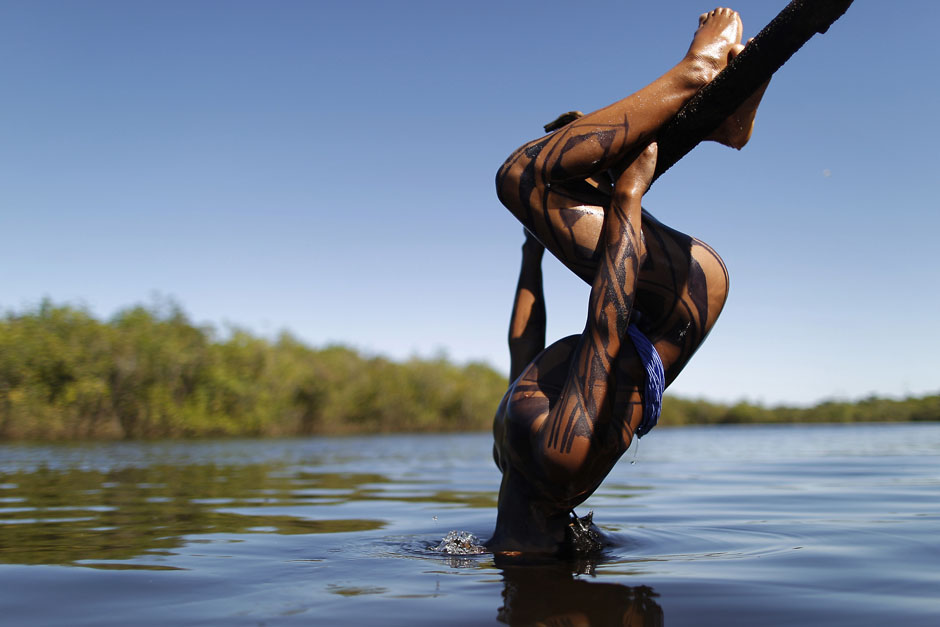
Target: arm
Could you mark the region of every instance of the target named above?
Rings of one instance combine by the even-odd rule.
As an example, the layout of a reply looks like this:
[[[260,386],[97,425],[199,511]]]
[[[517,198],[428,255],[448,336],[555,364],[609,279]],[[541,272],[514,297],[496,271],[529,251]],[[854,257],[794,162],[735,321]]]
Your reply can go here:
[[[526,240],[522,248],[522,263],[516,290],[508,338],[511,359],[510,374],[510,382],[514,381],[534,358],[545,346],[546,315],[542,282],[541,261],[545,248],[526,230]]]

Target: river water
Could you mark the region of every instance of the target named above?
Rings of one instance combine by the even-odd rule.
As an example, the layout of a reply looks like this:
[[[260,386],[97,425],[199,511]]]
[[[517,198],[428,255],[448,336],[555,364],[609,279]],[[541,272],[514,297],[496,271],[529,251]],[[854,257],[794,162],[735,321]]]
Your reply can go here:
[[[445,555],[429,550],[453,529],[487,537],[494,524],[498,474],[491,460],[489,435],[386,436],[276,440],[0,446],[0,622],[12,625],[487,625],[492,624],[623,625],[940,625],[940,423],[884,425],[767,426],[657,429],[630,450],[579,514],[592,510],[612,544],[597,560],[517,565],[494,562],[493,555]]]

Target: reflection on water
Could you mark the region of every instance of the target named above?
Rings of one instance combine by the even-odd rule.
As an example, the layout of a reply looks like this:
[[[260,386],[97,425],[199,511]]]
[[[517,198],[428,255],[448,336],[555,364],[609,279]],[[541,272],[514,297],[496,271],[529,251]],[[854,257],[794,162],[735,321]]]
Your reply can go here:
[[[498,475],[490,456],[490,436],[393,436],[328,439],[48,446],[0,445],[0,615],[10,622],[82,625],[209,624],[374,624],[378,616],[390,624],[635,625],[690,624],[868,624],[887,621],[934,626],[940,613],[940,546],[935,540],[940,511],[940,425],[793,427],[664,430],[645,440],[635,465],[620,464],[586,506],[612,543],[594,560],[577,562],[508,560],[487,554],[447,554],[433,550],[455,528],[485,539],[494,525]]]
[[[511,625],[608,625],[659,626],[664,624],[664,611],[655,600],[656,594],[650,587],[591,581],[577,577],[568,564],[550,564],[542,566],[508,566],[503,569],[503,604],[498,611],[498,620]]]
[[[379,529],[385,524],[381,519],[310,519],[264,512],[265,508],[340,504],[349,500],[385,498],[371,487],[386,480],[378,474],[297,473],[291,476],[280,475],[276,466],[258,464],[237,466],[194,465],[178,466],[159,465],[140,468],[126,468],[105,472],[78,469],[54,470],[42,467],[33,472],[16,472],[4,475],[0,503],[0,521],[3,525],[0,540],[0,562],[27,564],[70,564],[114,568],[114,564],[96,564],[100,560],[135,560],[132,568],[168,568],[157,564],[144,564],[140,558],[180,547],[185,536],[218,533],[240,534],[264,532],[284,535],[351,532]],[[250,508],[258,514],[235,513],[227,509]]]

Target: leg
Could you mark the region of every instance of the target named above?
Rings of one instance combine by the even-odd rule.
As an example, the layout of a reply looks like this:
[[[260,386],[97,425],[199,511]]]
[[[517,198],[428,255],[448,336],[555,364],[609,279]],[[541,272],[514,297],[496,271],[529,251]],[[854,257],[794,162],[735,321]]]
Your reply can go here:
[[[620,101],[578,119],[552,134],[523,146],[508,159],[497,175],[497,189],[500,199],[547,248],[580,276],[591,282],[597,263],[594,248],[584,243],[597,238],[598,232],[583,232],[579,219],[580,211],[605,207],[609,203],[610,185],[608,170],[619,171],[649,143],[662,124],[669,120],[694,93],[714,77],[727,63],[729,55],[740,45],[741,23],[737,13],[728,9],[716,9],[702,17],[689,51],[679,64],[648,86]]]
[[[655,167],[656,143],[650,145],[618,179],[604,223],[601,242],[604,252],[593,282],[586,327],[570,358],[569,370],[560,395],[538,430],[538,453],[546,480],[569,490],[563,501],[569,505],[584,499],[603,479],[625,449],[615,439],[607,437],[616,386],[615,369],[624,348],[629,353],[634,352],[626,334],[633,312],[639,272],[647,253],[641,232],[641,196],[649,182]],[[627,420],[630,425],[636,416],[632,415]]]
[[[673,381],[704,340],[718,318],[728,295],[729,283],[727,270],[722,260],[712,248],[703,242],[664,225],[648,214],[643,214],[643,229],[648,255],[639,275],[636,303],[638,326],[654,345],[663,362],[667,386]]]

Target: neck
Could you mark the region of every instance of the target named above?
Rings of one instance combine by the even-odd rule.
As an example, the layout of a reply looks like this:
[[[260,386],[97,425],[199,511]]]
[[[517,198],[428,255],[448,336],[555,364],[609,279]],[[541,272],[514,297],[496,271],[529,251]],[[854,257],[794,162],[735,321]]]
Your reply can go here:
[[[526,481],[511,469],[504,470],[499,496],[496,530],[486,546],[496,553],[518,553],[557,554],[563,552],[566,542],[566,530],[570,520],[568,512],[552,506],[546,501],[533,494]]]

